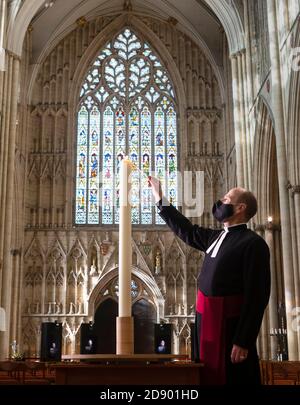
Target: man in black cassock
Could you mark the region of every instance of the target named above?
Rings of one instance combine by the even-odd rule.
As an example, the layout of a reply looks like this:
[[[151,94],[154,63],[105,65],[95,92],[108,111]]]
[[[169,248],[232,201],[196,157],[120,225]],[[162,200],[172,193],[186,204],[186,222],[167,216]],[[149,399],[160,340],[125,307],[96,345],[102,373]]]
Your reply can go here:
[[[204,362],[203,384],[260,384],[260,374],[259,363],[256,347],[256,342],[265,309],[269,300],[270,290],[270,255],[268,246],[264,239],[251,230],[247,228],[247,223],[257,212],[257,201],[252,193],[241,188],[233,188],[220,200],[215,203],[212,210],[215,218],[224,224],[224,229],[215,230],[194,225],[163,197],[159,181],[153,177],[149,177],[149,181],[160,215],[175,234],[190,246],[205,252],[205,256],[201,272],[198,277],[198,293],[196,307],[195,360]]]

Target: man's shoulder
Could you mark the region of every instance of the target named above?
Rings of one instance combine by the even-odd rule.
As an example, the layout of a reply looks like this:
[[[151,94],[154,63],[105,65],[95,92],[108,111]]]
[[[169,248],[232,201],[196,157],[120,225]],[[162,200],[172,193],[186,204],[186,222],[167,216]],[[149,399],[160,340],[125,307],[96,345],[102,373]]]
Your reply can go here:
[[[247,231],[247,233],[248,241],[255,246],[259,247],[260,246],[265,249],[269,250],[268,244],[266,243],[265,239],[258,234],[254,231],[248,228]]]

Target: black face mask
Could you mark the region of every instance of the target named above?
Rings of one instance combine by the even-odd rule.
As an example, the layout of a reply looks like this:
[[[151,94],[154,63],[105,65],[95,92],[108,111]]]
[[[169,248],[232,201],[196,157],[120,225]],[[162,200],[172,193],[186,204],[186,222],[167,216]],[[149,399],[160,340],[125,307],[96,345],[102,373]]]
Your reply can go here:
[[[213,215],[217,221],[218,220],[220,222],[225,222],[223,221],[231,217],[234,213],[234,206],[231,204],[225,204],[220,200],[219,200],[215,203],[214,204],[212,210]]]

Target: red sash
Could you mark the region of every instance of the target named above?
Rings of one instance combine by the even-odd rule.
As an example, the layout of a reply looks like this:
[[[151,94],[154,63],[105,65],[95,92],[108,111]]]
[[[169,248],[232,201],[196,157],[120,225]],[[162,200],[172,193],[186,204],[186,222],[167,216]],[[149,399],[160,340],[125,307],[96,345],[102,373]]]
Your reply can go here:
[[[241,295],[227,296],[222,297],[218,296],[214,296],[206,297],[199,289],[197,298],[196,307],[197,312],[201,314],[200,339],[200,360],[204,362],[204,380],[205,384],[221,385],[226,383],[225,364],[226,334],[226,319],[229,318],[239,316],[243,298]]]

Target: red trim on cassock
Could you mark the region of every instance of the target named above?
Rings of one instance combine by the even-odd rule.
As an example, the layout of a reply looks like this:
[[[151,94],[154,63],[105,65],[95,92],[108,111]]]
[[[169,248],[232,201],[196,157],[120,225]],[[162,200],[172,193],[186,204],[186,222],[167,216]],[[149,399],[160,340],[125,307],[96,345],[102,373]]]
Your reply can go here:
[[[226,383],[225,364],[226,334],[226,319],[229,318],[238,316],[240,312],[243,296],[239,295],[219,297],[221,296],[205,296],[202,292],[198,290],[196,306],[197,312],[201,314],[200,337],[200,360],[204,362],[204,383],[206,384],[221,385]]]

